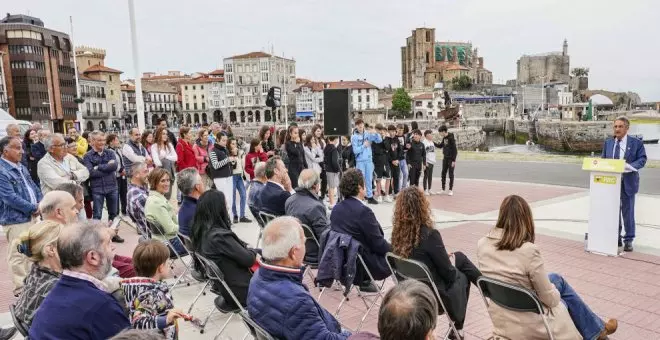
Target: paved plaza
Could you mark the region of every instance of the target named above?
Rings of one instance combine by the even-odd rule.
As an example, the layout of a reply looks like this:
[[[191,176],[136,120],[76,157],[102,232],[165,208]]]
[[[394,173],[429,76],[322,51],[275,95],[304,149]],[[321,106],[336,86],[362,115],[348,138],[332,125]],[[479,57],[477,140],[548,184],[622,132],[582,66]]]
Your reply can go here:
[[[638,194],[636,215],[638,226],[634,252],[615,258],[584,253],[584,234],[587,229],[589,199],[587,190],[580,188],[471,179],[457,179],[454,196],[430,196],[436,223],[449,251],[462,251],[476,263],[476,243],[494,225],[500,203],[505,196],[515,193],[525,198],[532,206],[537,228],[537,243],[540,247],[548,271],[561,273],[595,312],[603,318],[613,317],[619,319],[619,330],[611,339],[623,340],[660,339],[660,216],[655,209],[660,208],[660,196]],[[482,299],[477,289],[472,287],[465,327],[466,339],[488,339],[492,326]],[[228,317],[216,311],[212,316],[205,333],[201,334],[187,322],[180,322],[182,339],[212,339]],[[365,309],[361,300],[355,296],[346,303],[338,318],[346,328],[352,329],[356,327]],[[0,324],[11,324],[8,306],[13,300],[9,275],[0,276]],[[203,285],[195,283],[190,286],[181,285],[174,290],[175,306],[186,310]],[[371,206],[384,229],[388,240],[391,232],[392,203]],[[128,242],[116,246],[118,254],[129,255],[137,242],[137,234],[127,225],[122,225],[121,234]],[[250,244],[255,244],[258,233],[257,224],[237,224],[233,229],[241,238]],[[220,339],[242,339],[247,331],[238,318],[234,317]],[[319,303],[333,313],[342,297],[340,291],[328,290]],[[214,295],[210,292],[195,305],[192,314],[203,318],[212,307]],[[377,333],[377,306],[367,318],[362,330]],[[6,243],[3,237],[0,241],[0,270],[7,274]],[[444,334],[446,324],[444,316],[439,318],[438,335]],[[306,276],[311,293],[318,297],[318,292]],[[388,279],[385,286],[390,288],[393,283]],[[433,184],[438,189],[440,183],[437,179]]]

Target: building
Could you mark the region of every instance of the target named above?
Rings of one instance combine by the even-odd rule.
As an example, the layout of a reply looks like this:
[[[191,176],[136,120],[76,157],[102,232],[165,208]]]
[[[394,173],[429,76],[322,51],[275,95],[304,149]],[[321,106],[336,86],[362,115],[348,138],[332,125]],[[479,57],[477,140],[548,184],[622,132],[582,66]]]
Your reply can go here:
[[[72,56],[72,44],[68,35],[45,27],[44,22],[38,18],[25,15],[8,15],[0,21],[0,56],[2,60],[3,86],[6,98],[6,105],[0,99],[0,105],[6,106],[10,114],[17,119],[41,123],[45,127],[57,132],[65,132],[67,126],[73,126],[76,119],[77,104],[74,102],[76,94],[75,75]]]
[[[538,84],[555,82],[562,83],[571,83],[570,68],[570,58],[568,54],[568,47],[567,40],[564,40],[563,47],[561,52],[553,52],[534,55],[523,55],[517,62],[517,85]]]
[[[93,79],[83,75],[79,76],[80,95],[84,102],[80,104],[82,114],[85,124],[86,125],[81,128],[88,131],[101,130],[105,131],[111,123],[110,120],[110,109],[107,103],[106,95],[107,89],[105,81]]]
[[[207,76],[185,81],[180,83],[180,88],[182,100],[182,120],[184,124],[201,124],[210,123],[209,114],[210,107],[208,105],[212,83],[216,82],[217,80]]]
[[[379,89],[375,86],[363,80],[359,80],[353,81],[323,82],[309,82],[299,87],[295,92],[296,117],[300,118],[311,117],[316,120],[322,120],[324,115],[324,101],[323,90],[328,89],[350,89],[350,94],[352,109],[354,116],[363,114],[368,111],[377,109],[379,105]]]
[[[8,99],[7,91],[5,81],[3,59],[4,52],[0,51],[0,109],[4,110],[6,112],[8,109],[9,104]]]
[[[110,128],[119,129],[122,125],[121,112],[120,108],[122,107],[121,84],[120,75],[124,72],[105,66],[104,62],[106,55],[106,51],[102,49],[85,46],[77,46],[75,52],[79,75],[95,80],[105,82],[105,92],[109,115]]]
[[[155,126],[161,118],[166,119],[170,125],[176,125],[179,121],[180,108],[178,104],[178,93],[177,89],[165,83],[145,82],[142,85],[145,120],[146,125]],[[122,112],[123,122],[126,127],[136,126],[137,122],[137,118],[135,94],[135,84],[131,81],[126,81],[121,84]]]
[[[210,116],[213,122],[224,122],[226,113],[227,103],[225,82],[224,75],[224,70],[218,69],[209,73],[209,78],[213,79],[214,81],[210,83],[208,104],[211,113]]]
[[[436,42],[435,37],[435,28],[418,28],[412,31],[412,35],[406,39],[406,45],[401,48],[402,82],[404,89],[416,91],[432,90],[435,84],[441,82],[448,84],[453,78],[463,75],[469,76],[474,84],[492,84],[492,72],[484,68],[484,59],[478,55],[478,48],[473,48],[472,43],[468,42]]]
[[[121,90],[122,102],[122,117],[124,117],[124,120],[127,127],[137,126],[137,121],[136,98],[135,87],[133,83],[128,81],[124,81],[120,86]],[[146,119],[146,115],[145,114],[145,125],[148,125],[150,119]]]
[[[266,97],[270,87],[280,87],[282,91],[282,107],[277,109],[276,115],[277,121],[284,121],[283,112],[294,112],[295,97],[292,92],[295,84],[295,60],[276,56],[262,52],[253,52],[245,54],[224,58],[224,79],[227,104],[227,111],[229,111],[229,121],[232,123],[236,122],[245,123],[251,122],[256,123],[272,121],[271,108],[266,106]]]

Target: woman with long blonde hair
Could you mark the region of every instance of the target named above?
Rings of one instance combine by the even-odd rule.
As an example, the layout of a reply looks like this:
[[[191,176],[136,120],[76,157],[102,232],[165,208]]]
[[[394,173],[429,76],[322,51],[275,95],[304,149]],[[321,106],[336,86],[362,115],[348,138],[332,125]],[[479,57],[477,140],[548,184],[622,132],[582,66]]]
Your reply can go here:
[[[411,186],[400,191],[395,203],[393,219],[392,244],[393,251],[396,255],[421,262],[426,265],[433,280],[438,289],[448,314],[453,321],[462,339],[462,331],[465,319],[470,288],[470,283],[475,284],[481,273],[471,261],[460,251],[449,253],[445,246],[440,232],[433,228],[434,224],[430,205],[423,193],[418,187]],[[450,339],[460,339],[453,331],[450,335]]]
[[[543,305],[545,314],[555,339],[605,339],[617,330],[617,320],[611,319],[605,323],[583,302],[579,296],[560,274],[546,272],[539,248],[535,243],[535,227],[531,209],[526,201],[520,196],[510,195],[502,201],[497,222],[486,236],[479,240],[477,253],[479,267],[485,276],[529,289],[535,293]],[[488,307],[493,323],[493,335],[513,339],[547,339],[548,335],[544,324],[537,314],[511,311],[491,302]]]

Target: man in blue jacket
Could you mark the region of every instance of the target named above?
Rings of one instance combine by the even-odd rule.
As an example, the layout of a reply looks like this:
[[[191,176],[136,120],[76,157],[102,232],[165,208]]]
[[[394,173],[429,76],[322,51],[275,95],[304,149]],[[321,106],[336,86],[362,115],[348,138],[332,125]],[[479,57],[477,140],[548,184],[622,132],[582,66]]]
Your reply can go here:
[[[105,145],[106,143],[104,133],[99,131],[95,131],[89,134],[92,149],[84,155],[83,161],[89,172],[91,194],[93,199],[93,218],[100,221],[105,201],[109,217],[110,222],[118,215],[118,186],[116,176],[116,172],[118,165],[114,151],[106,149]],[[113,242],[123,242],[123,239],[116,234],[113,238]]]
[[[639,170],[645,166],[647,158],[643,142],[637,138],[628,136],[627,134],[630,124],[629,120],[622,116],[615,119],[613,127],[614,133],[614,137],[606,140],[603,147],[602,158],[621,159],[625,160],[625,170],[622,177],[620,200],[619,237],[619,246],[622,246],[622,238],[621,234],[622,226],[622,220],[625,228],[625,236],[623,236],[624,251],[628,252],[632,252],[633,248],[632,244],[635,236],[635,218],[634,214],[635,196],[639,188]]]
[[[299,221],[295,217],[285,216],[274,219],[265,229],[263,235],[263,259],[258,270],[251,279],[248,292],[247,305],[248,312],[251,318],[276,339],[293,340],[303,339],[310,340],[337,340],[346,339],[352,334],[342,330],[339,322],[312,297],[306,287],[302,282],[304,272],[303,261],[305,254],[305,236]]]
[[[362,173],[365,178],[366,188],[367,192],[366,193],[367,202],[371,204],[379,204],[373,197],[373,179],[374,165],[372,157],[371,143],[381,143],[382,139],[381,135],[375,132],[369,132],[365,131],[364,121],[358,118],[355,122],[356,129],[351,138],[351,144],[356,160],[356,168]]]
[[[17,251],[18,239],[21,233],[27,230],[33,223],[33,219],[39,215],[38,204],[42,197],[40,189],[32,180],[28,170],[21,162],[24,151],[19,138],[5,137],[0,140],[0,223],[4,228],[8,245],[8,262],[13,276],[14,294],[18,294],[23,286],[23,281],[29,271],[29,265],[24,259],[25,257]]]

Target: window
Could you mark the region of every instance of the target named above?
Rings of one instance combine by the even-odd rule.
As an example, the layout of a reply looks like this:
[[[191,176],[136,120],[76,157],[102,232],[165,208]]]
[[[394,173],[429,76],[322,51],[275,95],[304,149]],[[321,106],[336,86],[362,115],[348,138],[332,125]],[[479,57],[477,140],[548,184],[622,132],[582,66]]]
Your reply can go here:
[[[262,73],[262,80],[263,82],[267,82],[269,81],[268,77],[268,73],[264,73],[266,72]]]
[[[190,109],[189,104],[190,103],[186,103],[186,110],[189,110]]]
[[[201,96],[202,101],[203,100],[205,99],[205,95],[203,93]]]
[[[361,93],[361,89],[358,89],[358,93]]]
[[[243,77],[241,76],[239,76],[238,81],[239,84],[243,84]]]
[[[103,108],[102,103],[100,103],[98,104],[99,108],[99,112],[102,113],[103,113]]]
[[[116,114],[116,105],[114,104],[112,104],[112,111],[113,115]]]
[[[254,104],[256,105],[260,105],[260,97],[256,96],[258,97],[254,97]]]
[[[358,102],[362,102],[362,97],[360,96],[358,96]]]
[[[90,103],[86,103],[86,110],[87,114],[90,114],[91,111],[90,106],[91,104]]]
[[[205,110],[206,108],[204,101],[202,104],[201,102],[201,106],[202,110]]]
[[[187,90],[188,90],[188,86],[184,86],[184,89]]]
[[[194,84],[192,87],[192,90],[196,90],[196,86]]]
[[[266,61],[262,61],[261,64],[261,71],[268,71],[268,62]]]
[[[114,96],[114,90],[110,90],[110,95],[113,96]]]
[[[200,89],[203,90],[204,88],[204,86],[202,85],[200,85]]]
[[[422,106],[422,102],[420,101],[416,101],[415,104],[416,107],[420,107]]]
[[[241,106],[244,105],[244,98],[242,97],[240,97],[240,104]]]
[[[262,93],[268,93],[269,89],[269,84],[262,84]]]
[[[370,102],[370,95],[367,95],[366,97],[366,101],[369,102]]]
[[[196,110],[198,109],[197,104],[198,103],[194,103],[193,105],[195,111]]]
[[[113,81],[113,79],[112,75],[109,75],[109,81]]]
[[[233,75],[229,74],[227,76],[226,74],[226,79],[227,83],[233,83]]]
[[[225,71],[228,72],[233,72],[233,64],[226,64],[225,67]]]
[[[229,98],[229,106],[234,106],[235,104],[234,98],[232,97],[233,98]]]
[[[234,93],[234,87],[232,86],[227,86],[226,91],[228,95],[233,95]]]
[[[242,73],[243,72],[243,68],[242,65],[238,65],[237,70],[238,73]]]
[[[97,112],[97,104],[95,103],[92,104],[93,112],[94,113],[96,114]]]

